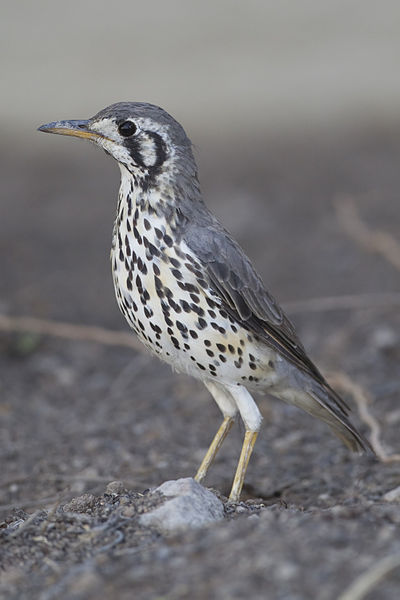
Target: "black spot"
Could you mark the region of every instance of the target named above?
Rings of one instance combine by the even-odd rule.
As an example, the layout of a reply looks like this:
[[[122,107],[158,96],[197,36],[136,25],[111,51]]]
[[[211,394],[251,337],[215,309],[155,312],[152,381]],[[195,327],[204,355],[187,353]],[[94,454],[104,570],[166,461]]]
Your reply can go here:
[[[208,312],[210,316],[210,317],[215,318],[216,318],[216,313],[212,310],[208,310]]]
[[[208,349],[206,349],[206,352],[208,356],[213,357],[214,357],[214,352]]]
[[[200,300],[200,298],[196,295],[192,293],[191,292],[190,296],[192,300],[195,304],[199,304]]]
[[[150,326],[154,332],[157,332],[155,333],[159,334],[163,331],[161,329],[158,325],[151,323],[153,322],[150,322]]]
[[[135,237],[139,245],[142,245],[142,238],[139,233],[139,232],[136,227],[137,226],[134,226],[133,231]]]
[[[139,326],[142,330],[143,332],[145,329],[145,328],[143,324],[140,320],[138,320],[138,324]]]
[[[198,338],[198,334],[194,331],[193,330],[189,330],[189,333],[193,339],[197,339]]]
[[[218,349],[222,352],[226,352],[226,346],[224,344],[218,343],[216,345]]]
[[[196,363],[197,367],[200,369],[205,371],[206,369],[204,366],[199,363]]]
[[[235,353],[235,351],[234,347],[230,344],[228,344],[228,348],[231,353]]]
[[[190,313],[191,311],[191,309],[189,305],[185,300],[181,299],[180,302],[181,305],[183,309],[186,313]]]
[[[203,329],[207,326],[207,322],[203,319],[200,316],[197,323],[197,327],[201,330]]]
[[[210,370],[215,372],[216,370],[216,369],[215,365],[211,364],[208,365]]]
[[[152,317],[153,316],[153,312],[152,309],[146,306],[144,308],[144,313],[145,315],[148,319]]]
[[[250,361],[249,366],[252,370],[256,370],[256,368],[257,368],[255,363],[251,362]]]
[[[129,277],[128,277],[126,281],[127,288],[131,291],[133,288],[132,283]]]
[[[226,332],[225,328],[220,326],[218,329],[220,333],[224,335]]]
[[[120,249],[119,254],[119,259],[122,263],[124,260],[124,255],[122,249]]]
[[[167,234],[165,234],[163,238],[164,239],[164,243],[169,247],[172,247],[173,243],[173,241],[171,237]]]
[[[149,222],[145,217],[143,221],[144,226],[147,231],[150,230],[151,226]]]
[[[225,363],[226,361],[226,357],[224,355],[220,354],[219,357],[219,358],[221,361],[221,362]]]
[[[150,253],[151,256],[155,256],[158,257],[160,256],[160,252],[150,241],[148,244],[148,249]]]
[[[235,367],[240,368],[242,364],[242,363],[239,358],[238,362],[236,359],[234,362]]]
[[[182,308],[173,300],[172,296],[168,296],[168,302],[172,309],[178,314],[182,312]]]
[[[187,333],[188,329],[187,328],[184,324],[177,320],[176,323],[177,328],[183,333]]]
[[[189,344],[185,343],[184,344],[184,349],[186,350],[190,350],[190,348]]]
[[[171,269],[171,273],[175,276],[176,279],[181,280],[182,278],[182,273],[177,269]]]
[[[138,274],[135,281],[136,285],[136,286],[140,294],[141,293],[143,292],[143,289],[141,279],[139,275]]]
[[[183,290],[189,292],[195,293],[199,293],[200,292],[198,288],[194,285],[190,283],[188,283],[178,282],[178,286]]]
[[[198,276],[197,280],[198,284],[204,289],[207,289],[209,286],[207,282],[202,278],[199,278]],[[196,276],[198,273],[198,271],[196,271]]]
[[[274,364],[272,360],[269,360],[268,363],[268,365],[271,369],[274,368]]]
[[[222,309],[220,309],[220,316],[223,318],[227,318],[228,316],[228,314]]]
[[[133,249],[132,250],[131,263],[133,264],[137,262],[137,256]]]
[[[208,305],[211,309],[215,307],[216,305],[216,303],[211,299],[206,296],[206,301]]]
[[[170,338],[172,342],[175,347],[175,348],[179,350],[180,349],[180,345],[177,339],[173,336],[170,337],[172,338]]]
[[[153,262],[152,266],[154,274],[157,276],[161,275],[160,274],[160,270],[158,266]]]
[[[192,303],[190,305],[191,310],[201,317],[204,316],[204,310],[196,304]]]
[[[205,341],[204,339],[204,344],[206,347],[210,347],[211,345],[211,341],[207,339]]]
[[[129,219],[127,219],[126,223],[127,231],[130,232],[131,232],[131,225]]]
[[[172,257],[170,257],[169,260],[172,265],[177,268],[179,268],[181,264],[182,263],[178,260]]]
[[[231,325],[231,328],[232,332],[236,333],[237,331],[237,327],[235,325]]]
[[[157,228],[154,228],[155,233],[157,237],[157,238],[161,240],[163,236],[163,234],[161,230]]]
[[[242,356],[243,352],[241,348],[239,347],[238,346],[237,351],[239,356]]]

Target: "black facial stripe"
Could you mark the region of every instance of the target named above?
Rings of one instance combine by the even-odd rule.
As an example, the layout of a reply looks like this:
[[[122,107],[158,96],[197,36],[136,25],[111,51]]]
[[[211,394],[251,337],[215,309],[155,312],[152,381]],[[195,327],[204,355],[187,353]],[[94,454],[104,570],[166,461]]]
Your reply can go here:
[[[147,131],[148,136],[154,141],[156,154],[157,158],[155,164],[154,162],[153,168],[159,167],[163,164],[167,157],[166,145],[163,139],[160,135],[156,133],[151,131]]]
[[[140,151],[141,144],[139,139],[134,137],[125,138],[123,143],[128,150],[135,164],[141,167],[145,168],[146,166],[144,162],[143,157]]]
[[[125,138],[123,142],[125,146],[128,150],[135,164],[143,168],[146,168],[150,171],[156,170],[163,164],[167,157],[167,151],[165,142],[159,134],[151,131],[145,131],[144,134],[153,141],[156,157],[156,159],[153,165],[146,165],[144,158],[141,152],[141,143],[140,136],[134,136]]]

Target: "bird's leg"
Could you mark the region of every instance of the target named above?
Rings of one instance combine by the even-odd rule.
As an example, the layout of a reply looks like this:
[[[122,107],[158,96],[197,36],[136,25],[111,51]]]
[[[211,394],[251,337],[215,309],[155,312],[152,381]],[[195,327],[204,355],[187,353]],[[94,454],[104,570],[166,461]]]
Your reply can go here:
[[[229,387],[229,391],[234,400],[242,418],[246,428],[243,444],[233,483],[229,499],[232,503],[239,501],[250,457],[254,447],[261,424],[262,418],[261,414],[254,400],[245,387],[236,385]]]
[[[251,455],[258,435],[258,431],[251,431],[247,430],[244,439],[240,456],[235,475],[229,498],[229,501],[234,502],[239,501],[249,461]]]
[[[195,477],[195,480],[201,483],[205,477],[207,473],[209,468],[213,462],[217,453],[230,430],[234,422],[234,417],[226,416],[223,421],[211,443],[203,460],[199,468]]]
[[[208,381],[204,381],[204,383],[216,402],[224,416],[224,419],[213,440],[201,464],[195,477],[196,481],[201,482],[205,477],[209,468],[214,460],[217,453],[230,430],[233,424],[235,416],[238,410],[234,399],[225,386],[215,382]]]

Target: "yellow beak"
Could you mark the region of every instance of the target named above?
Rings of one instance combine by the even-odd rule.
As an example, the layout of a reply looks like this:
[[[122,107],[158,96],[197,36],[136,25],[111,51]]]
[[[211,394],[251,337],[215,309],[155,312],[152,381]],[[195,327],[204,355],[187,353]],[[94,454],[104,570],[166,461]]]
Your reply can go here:
[[[65,120],[63,121],[59,121],[46,124],[38,128],[39,131],[82,138],[94,141],[100,138],[107,139],[97,132],[91,131],[88,126],[89,122],[88,120]]]

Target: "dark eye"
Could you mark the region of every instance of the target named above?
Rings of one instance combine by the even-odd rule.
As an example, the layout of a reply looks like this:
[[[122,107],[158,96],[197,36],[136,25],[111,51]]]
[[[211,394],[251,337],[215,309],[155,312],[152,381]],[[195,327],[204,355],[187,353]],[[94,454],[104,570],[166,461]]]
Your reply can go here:
[[[133,135],[136,132],[137,128],[135,124],[131,121],[124,121],[118,126],[118,130],[120,134],[124,137],[129,137]]]

